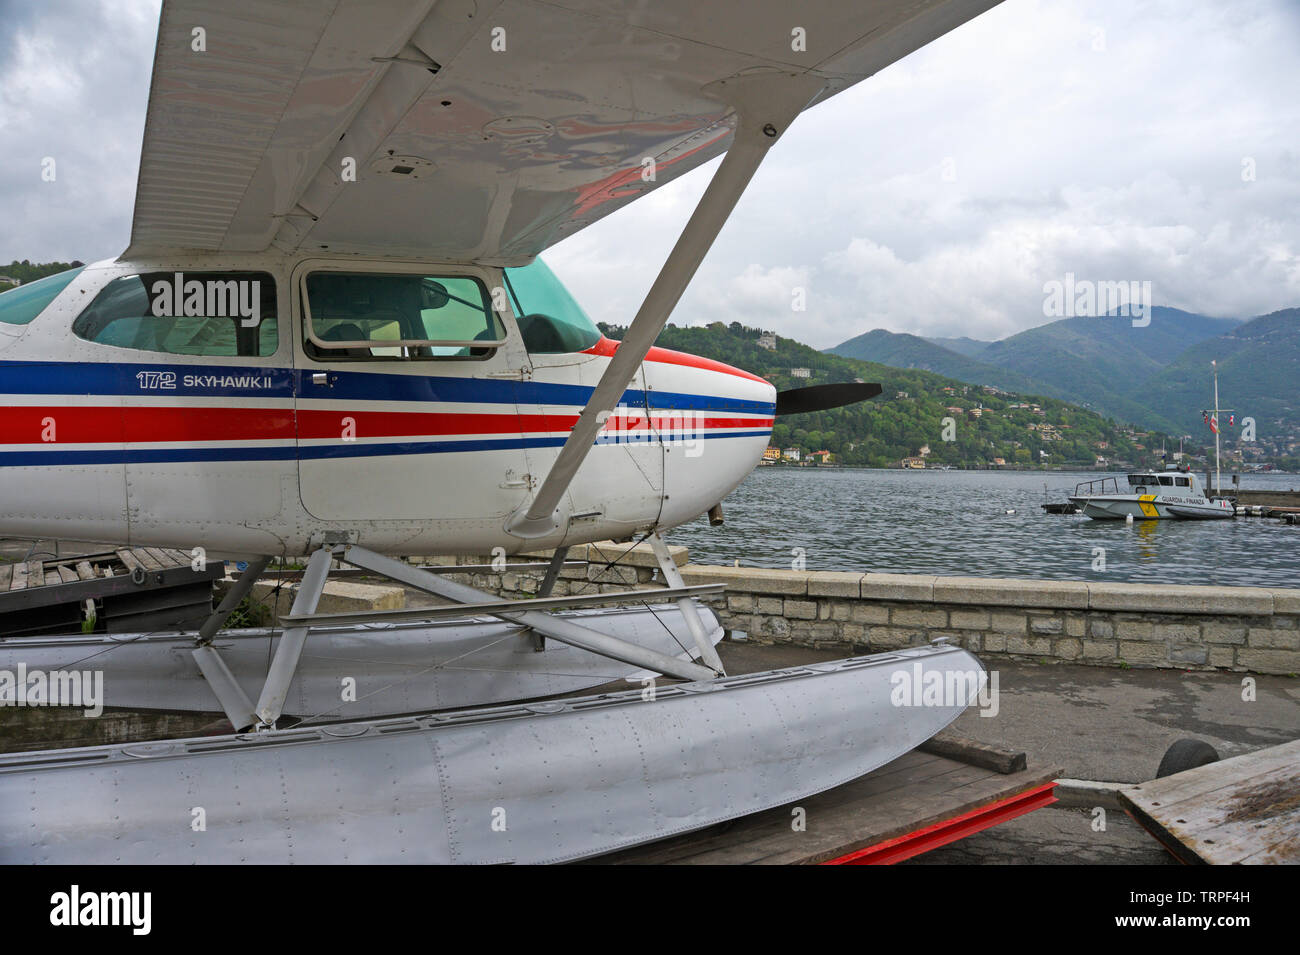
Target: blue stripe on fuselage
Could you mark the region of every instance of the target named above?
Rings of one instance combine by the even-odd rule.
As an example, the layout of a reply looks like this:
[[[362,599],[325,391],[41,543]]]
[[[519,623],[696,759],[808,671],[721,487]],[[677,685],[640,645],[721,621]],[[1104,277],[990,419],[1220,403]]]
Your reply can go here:
[[[44,467],[230,461],[255,461],[389,456],[560,447],[565,441],[564,437],[513,438],[359,444],[350,443],[322,446],[233,447],[229,448],[109,448],[89,450],[65,450],[54,448],[48,450],[0,452],[0,467]],[[747,437],[767,438],[767,431],[732,431],[703,434],[689,440]],[[599,439],[596,445],[643,444],[647,442],[615,437]],[[665,443],[671,445],[688,443],[685,438],[669,438]]]
[[[593,387],[542,382],[442,376],[405,375],[330,370],[331,386],[314,385],[310,379],[314,371],[252,366],[0,361],[0,394],[210,397],[252,397],[345,400],[584,406],[590,397]],[[773,415],[775,403],[717,396],[654,391],[652,397],[654,409]],[[629,389],[620,402],[631,407],[645,407],[647,392]],[[259,383],[238,386],[240,379]],[[165,382],[162,373],[175,377]]]

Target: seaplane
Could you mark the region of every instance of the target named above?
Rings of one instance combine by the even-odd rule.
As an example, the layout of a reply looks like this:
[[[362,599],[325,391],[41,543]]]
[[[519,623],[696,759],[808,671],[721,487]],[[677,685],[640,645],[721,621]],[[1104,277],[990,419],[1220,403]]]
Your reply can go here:
[[[700,598],[722,585],[684,586],[662,534],[712,511],[759,463],[777,416],[869,399],[880,385],[847,383],[782,392],[746,371],[653,344],[763,159],[801,114],[993,6],[993,0],[875,0],[867,2],[540,0],[167,0],[162,4],[130,242],[121,255],[0,295],[0,536],[178,548],[248,565],[209,617],[165,633],[2,640],[0,665],[58,670],[88,659],[105,674],[107,705],[224,712],[231,734],[0,756],[0,862],[556,862],[587,858],[784,804],[863,775],[921,743],[955,719],[980,689],[931,708],[890,705],[891,673],[984,674],[974,656],[943,643],[758,674],[727,676],[716,648],[722,629]],[[619,343],[605,338],[539,256],[562,240],[720,155],[721,162]],[[662,591],[555,597],[550,591],[571,546],[603,540],[649,542],[660,565]],[[403,556],[552,553],[535,598],[507,601],[400,558]],[[346,564],[447,601],[426,610],[337,614],[316,612],[331,571]],[[269,631],[221,629],[275,558],[306,560],[291,612]],[[342,680],[387,686],[340,703]],[[556,697],[623,678],[632,689]]]

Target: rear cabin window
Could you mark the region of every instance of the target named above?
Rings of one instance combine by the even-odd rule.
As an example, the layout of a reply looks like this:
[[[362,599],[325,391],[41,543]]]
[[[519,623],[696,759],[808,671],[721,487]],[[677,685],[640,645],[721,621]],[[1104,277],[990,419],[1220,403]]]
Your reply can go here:
[[[224,357],[264,357],[274,354],[278,346],[276,283],[270,274],[257,272],[166,272],[124,276],[110,282],[72,324],[74,333],[87,341],[129,349],[170,354]]]
[[[27,325],[41,313],[72,281],[82,270],[84,266],[39,279],[0,293],[0,322],[12,325]]]
[[[1190,486],[1190,482],[1188,478],[1184,477],[1176,477],[1175,482],[1176,486],[1185,487]]]
[[[491,297],[483,283],[471,276],[331,272],[312,272],[305,279],[306,329],[305,349],[311,358],[323,361],[354,360],[483,359],[505,340],[505,329],[492,307]]]

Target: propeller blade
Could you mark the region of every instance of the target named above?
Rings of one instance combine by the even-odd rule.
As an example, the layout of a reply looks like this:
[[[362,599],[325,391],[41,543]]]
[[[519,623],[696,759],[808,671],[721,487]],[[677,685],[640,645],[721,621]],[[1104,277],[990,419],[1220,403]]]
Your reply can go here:
[[[854,383],[827,384],[783,391],[777,393],[775,415],[779,415],[823,411],[863,401],[879,395],[883,389],[880,383]]]

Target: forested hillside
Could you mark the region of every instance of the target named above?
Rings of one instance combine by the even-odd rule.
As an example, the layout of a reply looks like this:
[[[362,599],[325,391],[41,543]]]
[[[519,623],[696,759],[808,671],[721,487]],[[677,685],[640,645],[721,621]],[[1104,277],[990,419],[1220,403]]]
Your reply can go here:
[[[1156,465],[1163,435],[1132,435],[1111,421],[1060,400],[1015,394],[967,384],[918,369],[902,369],[825,353],[789,339],[778,338],[775,351],[758,346],[759,329],[716,323],[706,327],[666,327],[657,344],[722,361],[765,377],[780,389],[859,379],[882,383],[882,395],[870,401],[825,412],[782,417],[776,425],[773,441],[777,446],[831,451],[842,464],[877,467],[897,466],[902,458],[919,455],[928,447],[927,466],[992,467],[1000,457],[1007,467],[1092,467],[1101,455],[1110,466]],[[601,326],[610,338],[621,339],[624,328]],[[807,368],[808,378],[797,377],[793,371]]]

